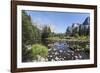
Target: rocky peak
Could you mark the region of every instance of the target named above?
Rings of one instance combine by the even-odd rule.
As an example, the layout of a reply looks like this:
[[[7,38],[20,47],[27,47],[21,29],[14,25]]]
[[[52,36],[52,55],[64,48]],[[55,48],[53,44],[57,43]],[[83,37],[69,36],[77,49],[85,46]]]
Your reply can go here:
[[[90,25],[90,17],[87,17],[83,23],[83,25]]]

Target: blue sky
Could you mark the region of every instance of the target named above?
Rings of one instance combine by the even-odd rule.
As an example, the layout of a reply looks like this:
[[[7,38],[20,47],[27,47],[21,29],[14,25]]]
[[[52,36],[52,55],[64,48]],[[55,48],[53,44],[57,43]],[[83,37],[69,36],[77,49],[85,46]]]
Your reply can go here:
[[[32,19],[33,22],[36,22],[42,25],[46,25],[51,24],[54,28],[54,32],[59,33],[64,33],[65,32],[67,27],[72,25],[72,23],[81,23],[79,24],[83,23],[87,16],[88,18],[89,14],[90,13],[82,13],[68,12],[58,12],[44,11],[26,11],[28,15],[30,15]]]

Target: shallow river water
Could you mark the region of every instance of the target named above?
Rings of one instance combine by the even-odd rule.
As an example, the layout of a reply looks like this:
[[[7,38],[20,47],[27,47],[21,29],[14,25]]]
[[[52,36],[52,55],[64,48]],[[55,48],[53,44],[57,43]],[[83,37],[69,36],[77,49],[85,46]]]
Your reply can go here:
[[[58,61],[71,60],[78,60],[85,59],[89,59],[89,55],[82,51],[74,51],[69,48],[67,43],[65,42],[54,42],[56,43],[49,44],[50,49],[49,47],[48,57],[48,61]]]

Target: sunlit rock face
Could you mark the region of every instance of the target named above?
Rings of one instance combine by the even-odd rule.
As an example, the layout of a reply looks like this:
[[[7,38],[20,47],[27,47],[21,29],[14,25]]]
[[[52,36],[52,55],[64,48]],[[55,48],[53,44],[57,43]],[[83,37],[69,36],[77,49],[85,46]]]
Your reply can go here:
[[[82,24],[77,23],[73,23],[72,26],[72,30],[78,32],[79,30],[79,26]]]
[[[74,33],[74,32],[78,32],[79,30],[79,28],[81,24],[77,23],[73,23],[72,26],[69,26],[66,31],[67,31],[67,34],[70,35]]]
[[[80,24],[78,23],[73,23],[72,26],[72,28],[76,28],[79,27]]]

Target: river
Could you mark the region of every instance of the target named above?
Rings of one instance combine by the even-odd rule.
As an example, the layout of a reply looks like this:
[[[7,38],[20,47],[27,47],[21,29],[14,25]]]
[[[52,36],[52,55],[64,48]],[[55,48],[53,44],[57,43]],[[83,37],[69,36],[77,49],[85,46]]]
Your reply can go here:
[[[85,59],[89,59],[89,54],[88,54],[83,51],[76,51],[72,50],[69,48],[67,43],[65,42],[54,42],[56,43],[49,44],[48,58],[48,61],[59,61],[72,60],[79,60],[83,59],[81,60]]]

